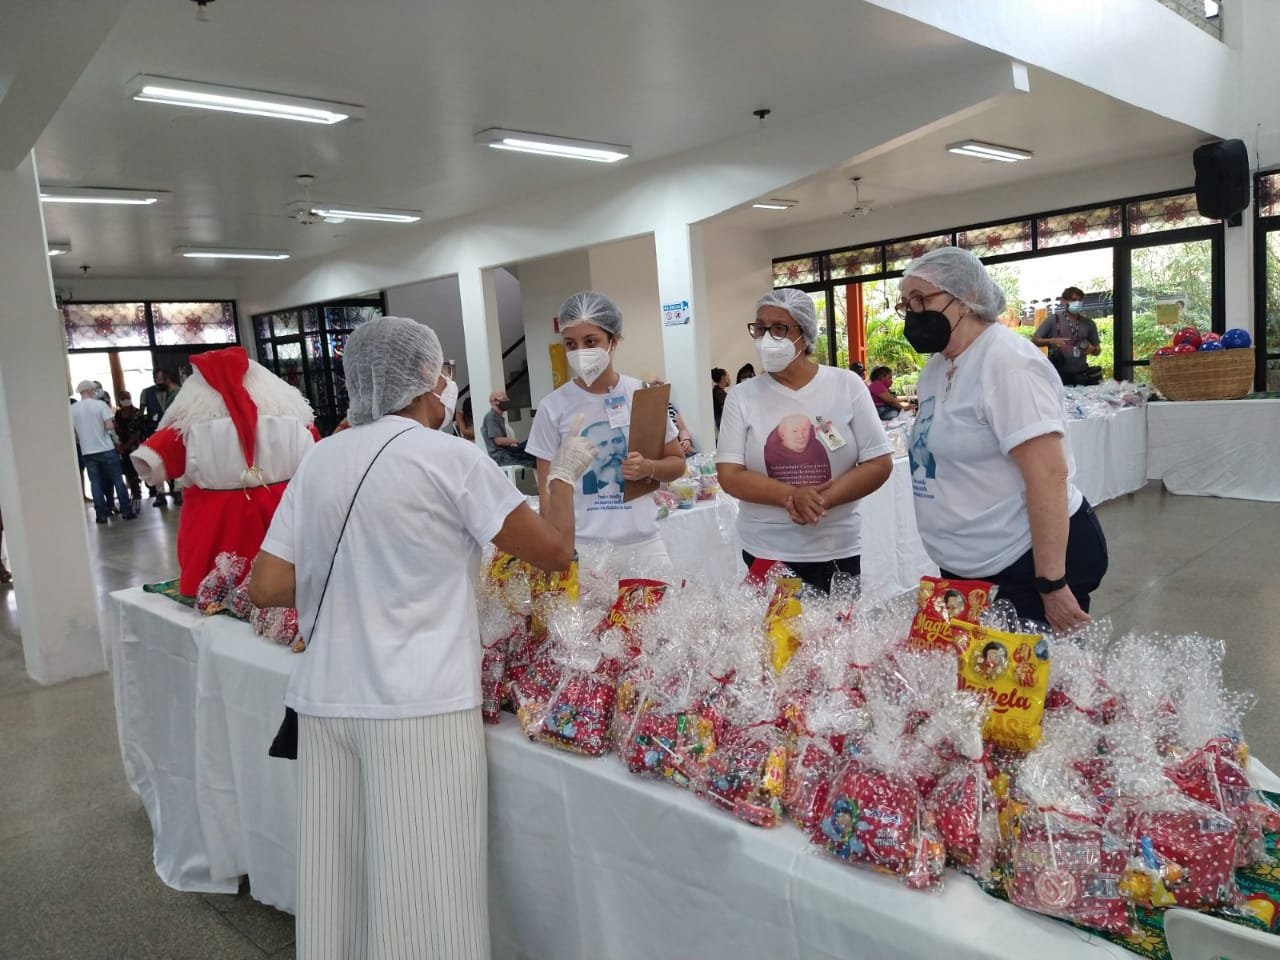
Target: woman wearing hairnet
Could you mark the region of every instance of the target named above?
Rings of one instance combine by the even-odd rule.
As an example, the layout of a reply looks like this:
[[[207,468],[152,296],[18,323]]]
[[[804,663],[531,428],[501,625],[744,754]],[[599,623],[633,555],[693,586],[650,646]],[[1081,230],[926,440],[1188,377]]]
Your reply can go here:
[[[722,488],[741,502],[737,528],[747,566],[759,573],[762,561],[782,562],[810,586],[826,592],[835,573],[860,574],[861,531],[858,501],[880,487],[892,472],[891,447],[864,382],[849,370],[817,364],[811,357],[817,336],[817,320],[812,299],[802,291],[786,288],[771,291],[758,301],[755,321],[747,325],[764,373],[743,382],[728,393],[721,419],[717,464]]]
[[[614,369],[614,351],[622,336],[622,315],[616,304],[604,294],[587,290],[571,295],[559,308],[558,320],[568,364],[575,377],[541,400],[525,449],[536,458],[540,493],[545,494],[550,461],[567,436],[577,435],[588,439],[596,450],[595,458],[582,478],[575,497],[575,518],[578,542],[607,542],[622,548],[626,560],[650,567],[667,562],[667,553],[658,532],[656,506],[649,497],[623,502],[623,483],[643,479],[670,481],[682,476],[686,468],[675,425],[667,418],[663,457],[651,460],[628,450],[632,395],[643,383]]]
[[[344,356],[352,427],[314,447],[299,466],[274,516],[250,579],[250,597],[260,606],[297,606],[308,644],[290,680],[285,702],[298,712],[299,800],[297,950],[299,958],[488,958],[489,952],[486,863],[486,761],[479,705],[481,649],[474,592],[482,545],[489,542],[546,570],[565,569],[573,554],[573,490],[594,453],[580,437],[566,440],[550,464],[542,518],[533,512],[497,466],[475,444],[438,432],[446,412],[440,398],[442,350],[432,329],[409,319],[386,317],[367,321],[350,336]]]
[[[897,311],[904,319],[904,334],[916,351],[932,354],[918,381],[919,410],[910,447],[917,524],[926,549],[946,577],[984,579],[999,585],[999,598],[1010,600],[1021,615],[1065,632],[1088,622],[1089,595],[1102,581],[1108,564],[1105,538],[1094,512],[1072,481],[1074,465],[1066,436],[1062,384],[1052,365],[1031,343],[996,321],[1005,309],[1005,296],[971,252],[944,246],[913,261],[905,269]]]

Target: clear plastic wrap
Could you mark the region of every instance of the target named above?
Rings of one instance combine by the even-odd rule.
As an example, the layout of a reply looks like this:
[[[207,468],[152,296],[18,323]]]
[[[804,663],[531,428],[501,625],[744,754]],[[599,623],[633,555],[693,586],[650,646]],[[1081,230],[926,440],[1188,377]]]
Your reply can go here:
[[[501,708],[509,700],[507,670],[508,653],[512,645],[519,642],[527,630],[527,618],[515,613],[496,603],[486,603],[481,601],[479,622],[482,650],[481,671],[482,715],[486,723],[499,723]]]
[[[307,640],[299,633],[297,608],[262,608],[254,607],[250,618],[250,622],[253,632],[278,644],[290,646],[293,652],[305,652]]]
[[[246,558],[235,553],[223,552],[215,557],[212,569],[203,577],[198,586],[195,599],[196,610],[205,615],[213,615],[224,610],[229,597],[244,576],[248,566]]]
[[[226,599],[224,604],[225,610],[238,619],[248,621],[252,615],[253,605],[249,596],[247,579],[232,590]]]

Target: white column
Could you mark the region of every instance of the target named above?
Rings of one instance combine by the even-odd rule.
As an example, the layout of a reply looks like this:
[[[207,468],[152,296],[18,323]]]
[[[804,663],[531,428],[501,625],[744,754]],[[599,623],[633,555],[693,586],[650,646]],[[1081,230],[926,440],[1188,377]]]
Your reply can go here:
[[[105,669],[97,603],[66,389],[67,373],[63,335],[53,291],[33,155],[13,170],[0,170],[0,324],[0,502],[15,585],[26,668],[36,682],[53,683]]]
[[[700,228],[673,220],[661,225],[654,231],[660,308],[664,314],[662,330],[666,377],[680,398],[680,411],[700,451],[711,451],[714,446],[714,423],[711,399],[711,363],[709,322],[705,311],[708,303],[702,253],[702,236]],[[674,315],[677,308],[684,311],[683,316]]]
[[[477,427],[489,408],[489,394],[505,386],[502,358],[502,346],[495,284],[493,270],[469,267],[459,271],[458,279],[473,418]],[[476,429],[476,443],[484,446],[482,431]]]

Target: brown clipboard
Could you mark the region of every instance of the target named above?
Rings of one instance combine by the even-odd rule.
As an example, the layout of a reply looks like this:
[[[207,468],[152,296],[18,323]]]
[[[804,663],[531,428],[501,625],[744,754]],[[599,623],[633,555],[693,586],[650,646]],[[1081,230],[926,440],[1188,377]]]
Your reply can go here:
[[[632,394],[628,440],[628,452],[636,452],[648,459],[657,461],[663,458],[666,441],[670,384],[656,386],[637,390]],[[627,502],[657,491],[661,485],[661,481],[648,479],[624,481],[623,501]]]

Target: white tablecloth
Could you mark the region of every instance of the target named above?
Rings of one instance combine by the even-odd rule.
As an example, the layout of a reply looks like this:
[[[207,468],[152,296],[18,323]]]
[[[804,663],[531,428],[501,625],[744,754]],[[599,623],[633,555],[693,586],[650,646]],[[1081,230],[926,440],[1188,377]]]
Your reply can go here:
[[[1148,405],[1148,478],[1162,480],[1166,489],[1175,494],[1201,495],[1280,502],[1280,400],[1257,399],[1232,401],[1160,402]]]
[[[1147,480],[1147,424],[1145,407],[1137,407],[1118,411],[1115,415],[1068,421],[1068,439],[1076,466],[1075,483],[1092,505],[1099,504],[1142,488]]]
[[[937,575],[938,569],[927,556],[917,530],[908,460],[895,460],[891,476],[882,486],[861,502],[862,530],[862,593],[871,603],[916,588],[922,575]],[[717,501],[700,504],[693,509],[676,511],[660,523],[660,530],[676,569],[683,574],[696,573],[715,583],[740,583],[746,572],[741,557],[741,546],[736,533],[737,503],[722,493]]]
[[[488,732],[491,912],[495,956],[537,960],[600,960],[645,957],[892,958],[1024,958],[1032,943],[1038,960],[1130,955],[1086,934],[987,897],[968,879],[949,871],[940,896],[909,892],[890,878],[825,860],[790,824],[770,831],[751,827],[673,787],[633,777],[612,757],[586,760],[531,743],[508,717]],[[224,617],[202,618],[168,600],[131,589],[112,594],[120,628],[114,637],[118,728],[128,781],[145,801],[154,832],[156,873],[177,890],[235,892],[239,875],[248,874],[254,898],[288,911],[295,907],[296,764],[265,756],[281,716],[284,691],[297,655],[252,635],[246,625]]]

